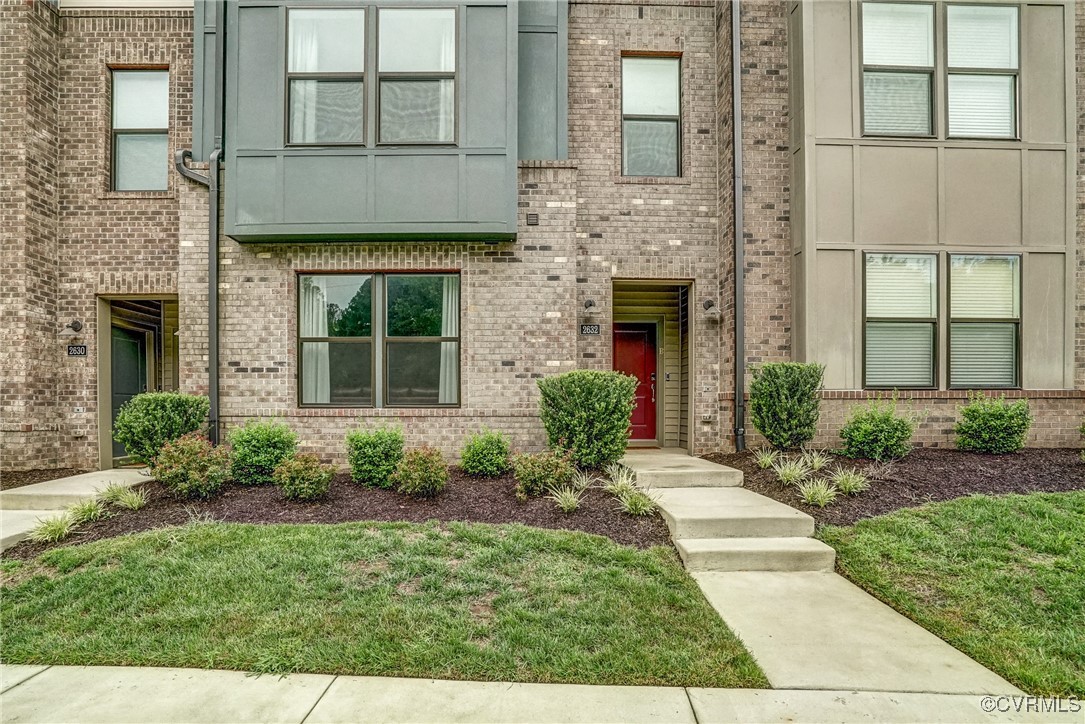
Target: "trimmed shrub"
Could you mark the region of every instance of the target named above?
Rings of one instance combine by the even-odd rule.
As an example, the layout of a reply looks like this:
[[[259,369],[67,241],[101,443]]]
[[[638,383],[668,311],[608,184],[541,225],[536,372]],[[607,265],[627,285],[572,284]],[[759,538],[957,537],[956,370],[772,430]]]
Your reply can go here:
[[[401,429],[397,427],[383,427],[370,430],[355,430],[347,434],[346,442],[352,482],[372,487],[389,488],[394,486],[391,478],[404,454],[404,437]]]
[[[500,475],[510,469],[510,445],[507,436],[499,432],[484,430],[468,438],[461,456],[461,468],[469,475],[492,477]]]
[[[231,475],[235,482],[247,485],[269,484],[273,482],[272,475],[274,471],[282,462],[295,454],[297,447],[297,436],[286,424],[271,422],[249,421],[245,426],[232,429],[228,436],[232,451]]]
[[[540,414],[551,449],[569,450],[575,463],[582,467],[597,468],[618,460],[625,454],[637,382],[636,378],[618,372],[591,370],[576,370],[537,380],[540,392]]]
[[[415,497],[432,497],[440,493],[447,484],[449,476],[447,465],[440,451],[434,447],[424,446],[405,451],[391,478],[392,482],[398,492]]]
[[[844,442],[843,455],[853,458],[865,458],[881,461],[902,458],[911,450],[910,441],[915,429],[915,419],[897,415],[897,402],[895,397],[882,404],[873,399],[865,406],[853,412],[841,430],[840,435]]]
[[[1032,420],[1028,401],[1023,399],[1010,403],[1002,396],[998,398],[988,398],[979,393],[970,393],[970,402],[961,408],[961,419],[956,426],[956,448],[963,450],[1000,454],[1014,452],[1023,448]]]
[[[230,469],[229,455],[223,447],[215,448],[208,439],[197,433],[189,433],[163,447],[151,468],[151,475],[168,488],[174,495],[185,498],[206,499],[216,494],[229,479]]]
[[[537,496],[542,495],[553,489],[568,487],[571,483],[576,472],[576,468],[568,451],[561,454],[550,451],[540,453],[516,455],[513,459],[513,466],[516,479],[516,494],[519,499],[526,500],[528,496]]]
[[[787,363],[766,363],[753,368],[753,378],[750,388],[750,414],[753,425],[775,448],[783,450],[797,449],[813,439],[820,414],[820,394],[825,366],[815,363]]]
[[[127,452],[134,460],[146,464],[152,463],[164,445],[186,434],[201,431],[205,424],[209,411],[209,402],[206,397],[176,392],[151,392],[137,395],[122,406],[113,425],[113,439],[124,446]]]
[[[330,488],[330,483],[336,472],[334,465],[322,464],[315,455],[301,453],[285,460],[273,471],[273,480],[282,492],[285,498],[308,501],[324,497]]]

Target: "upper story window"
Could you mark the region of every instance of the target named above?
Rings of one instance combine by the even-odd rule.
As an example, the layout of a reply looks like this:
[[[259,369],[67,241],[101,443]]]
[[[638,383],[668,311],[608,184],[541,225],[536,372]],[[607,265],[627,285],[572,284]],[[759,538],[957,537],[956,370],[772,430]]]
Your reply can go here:
[[[1018,6],[949,4],[945,6],[945,41],[937,42],[936,4],[920,3],[864,2],[862,6],[863,134],[881,136],[931,137],[936,135],[935,115],[936,103],[935,88],[944,87],[945,135],[951,138],[1016,138],[1019,56]],[[935,82],[936,68],[945,73],[943,85]]]
[[[426,143],[449,144],[455,141],[456,32],[456,11],[452,9],[413,8],[409,9],[381,9],[379,13],[379,53],[378,62],[379,84],[379,142],[384,143]]]
[[[680,110],[680,59],[676,57],[647,57],[627,56],[622,58],[622,176],[675,177],[681,175],[680,160],[681,115]]]
[[[865,258],[864,386],[877,388],[934,387],[936,383],[935,351],[937,346],[937,257],[933,254],[898,254],[868,253]]]
[[[112,111],[111,115],[112,135],[112,189],[119,191],[159,191],[168,189],[169,154],[168,149],[169,101],[169,73],[164,70],[113,70],[112,75]]]
[[[365,28],[365,11],[361,9],[290,9],[288,20],[288,141],[295,144],[359,144],[364,142]]]
[[[1014,255],[950,255],[949,298],[950,302],[949,361],[950,387],[970,388],[1019,387],[1020,328],[1021,308],[1020,270],[1021,257]]]

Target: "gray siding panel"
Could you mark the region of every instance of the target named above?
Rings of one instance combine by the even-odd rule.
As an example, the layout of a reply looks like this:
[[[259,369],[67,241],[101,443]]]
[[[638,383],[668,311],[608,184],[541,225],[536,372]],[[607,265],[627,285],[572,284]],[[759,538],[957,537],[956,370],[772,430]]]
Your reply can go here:
[[[562,160],[568,158],[568,0],[522,0],[520,5],[518,57],[519,61],[518,86],[518,142],[519,158],[526,160]]]
[[[469,79],[465,84],[466,111],[464,136],[467,147],[506,147],[508,104],[505,97],[507,84],[507,68],[504,63],[494,62],[495,58],[507,57],[506,9],[502,7],[468,7],[467,12],[467,38],[465,78]]]

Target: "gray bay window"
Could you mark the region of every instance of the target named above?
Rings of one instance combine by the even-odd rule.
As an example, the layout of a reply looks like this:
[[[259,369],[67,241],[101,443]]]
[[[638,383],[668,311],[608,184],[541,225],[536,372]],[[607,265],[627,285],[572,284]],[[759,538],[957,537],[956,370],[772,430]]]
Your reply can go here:
[[[676,57],[650,57],[624,56],[622,60],[622,176],[637,176],[675,177],[680,175],[680,149],[681,127],[680,104],[680,59]]]
[[[426,8],[381,8],[379,12],[379,48],[378,61],[379,83],[379,143],[425,143],[448,144],[455,142],[456,11],[452,9]]]
[[[288,13],[288,141],[293,144],[361,144],[364,140],[365,9],[313,9],[291,8]]]
[[[299,276],[299,402],[304,406],[357,407],[420,407],[459,405],[459,275],[449,274],[304,274]]]
[[[1019,350],[1021,307],[1020,270],[1021,257],[1014,255],[983,256],[977,255],[950,255],[949,298],[950,302],[949,359],[950,387],[962,388],[1018,387],[1019,383]]]
[[[113,70],[112,75],[112,189],[119,191],[145,191],[166,190],[168,186],[169,159],[168,146],[169,102],[169,73],[165,70]]]
[[[876,388],[927,388],[936,386],[935,352],[937,344],[937,257],[933,254],[894,254],[868,253],[865,258],[864,386]]]

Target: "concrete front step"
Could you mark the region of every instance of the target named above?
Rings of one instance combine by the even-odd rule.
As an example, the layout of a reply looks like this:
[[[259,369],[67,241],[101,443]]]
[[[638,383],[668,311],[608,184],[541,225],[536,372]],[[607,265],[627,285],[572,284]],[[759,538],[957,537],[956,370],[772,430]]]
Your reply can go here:
[[[739,470],[688,455],[684,450],[674,451],[667,449],[629,449],[620,463],[636,472],[638,485],[648,488],[725,487],[741,486],[743,481],[743,473]]]
[[[728,487],[724,488],[676,488],[655,490],[651,493],[656,500],[674,539],[809,537],[814,533],[814,519],[808,515],[769,498],[742,488]]]
[[[7,511],[24,510],[58,510],[91,498],[112,483],[128,487],[151,480],[144,469],[127,468],[92,472],[6,490],[0,492],[0,509]]]
[[[1,510],[0,515],[0,551],[4,551],[25,539],[38,524],[42,520],[60,515],[61,511],[53,510]]]
[[[676,546],[688,571],[779,571],[784,572],[832,570],[835,560],[835,550],[829,546],[812,538],[794,537],[773,538],[731,538],[681,539],[676,541]]]

